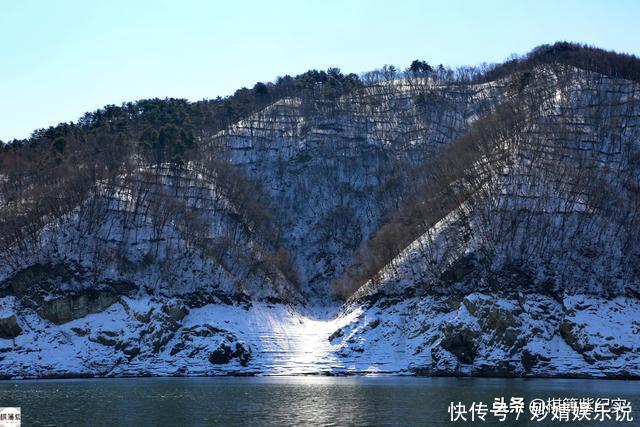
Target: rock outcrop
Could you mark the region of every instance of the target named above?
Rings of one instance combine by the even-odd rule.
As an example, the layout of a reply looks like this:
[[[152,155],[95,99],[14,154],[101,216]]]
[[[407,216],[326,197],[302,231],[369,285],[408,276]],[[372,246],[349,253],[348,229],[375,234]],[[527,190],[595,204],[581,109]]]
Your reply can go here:
[[[7,339],[11,339],[16,337],[20,335],[22,331],[22,329],[18,324],[16,315],[12,315],[4,318],[0,318],[0,338]]]

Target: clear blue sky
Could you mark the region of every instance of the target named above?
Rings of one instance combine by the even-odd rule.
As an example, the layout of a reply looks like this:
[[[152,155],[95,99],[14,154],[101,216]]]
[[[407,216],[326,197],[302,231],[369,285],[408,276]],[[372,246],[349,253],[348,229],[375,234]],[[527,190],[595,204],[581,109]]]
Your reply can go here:
[[[379,67],[386,63],[406,67],[415,57],[452,66],[503,61],[510,53],[523,53],[540,44],[563,40],[583,42],[609,49],[640,55],[640,1],[630,0],[475,1],[423,0],[350,1],[346,0],[245,1],[237,0],[209,1],[143,1],[89,0],[67,1],[0,0],[0,140],[27,137],[33,129],[75,120],[83,113],[107,104],[153,97],[181,97],[193,100],[229,95],[237,88],[275,79],[279,75],[299,73],[311,68],[325,69],[334,66],[348,72],[360,72]]]

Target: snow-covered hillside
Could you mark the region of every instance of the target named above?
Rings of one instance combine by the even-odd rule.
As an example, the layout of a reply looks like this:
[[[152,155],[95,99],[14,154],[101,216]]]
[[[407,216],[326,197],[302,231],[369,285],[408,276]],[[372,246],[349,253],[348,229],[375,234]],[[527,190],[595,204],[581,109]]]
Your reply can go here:
[[[203,141],[198,163],[145,165],[131,158],[133,166],[113,179],[97,181],[83,202],[57,217],[37,218],[45,226],[28,230],[27,238],[0,252],[0,377],[167,375],[375,373],[450,375],[640,377],[640,88],[639,84],[570,67],[540,66],[526,73],[483,84],[440,83],[420,78],[377,83],[332,100],[291,97],[280,100]],[[442,188],[445,214],[428,225],[342,305],[329,285],[354,264],[354,255],[418,186],[411,179],[437,162],[445,149],[478,139],[485,145],[463,145],[458,154],[471,161]],[[489,121],[517,109],[523,120],[511,129]]]
[[[358,245],[369,237],[379,226],[383,215],[399,206],[406,190],[409,170],[433,157],[441,147],[455,139],[478,115],[500,99],[505,90],[506,82],[454,87],[417,80],[413,82],[400,81],[374,85],[330,103],[296,99],[284,99],[222,132],[212,141],[213,152],[226,151],[230,159],[250,176],[260,181],[271,194],[275,217],[312,297],[326,296],[328,283],[341,275]]]

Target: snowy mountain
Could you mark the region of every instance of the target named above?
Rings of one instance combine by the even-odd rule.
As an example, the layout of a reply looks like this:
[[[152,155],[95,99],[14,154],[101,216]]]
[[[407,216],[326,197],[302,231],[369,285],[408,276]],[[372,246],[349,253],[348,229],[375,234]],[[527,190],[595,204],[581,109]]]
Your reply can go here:
[[[307,91],[287,92],[224,126],[195,125],[197,143],[165,126],[153,137],[136,122],[142,113],[128,110],[125,125],[109,110],[99,113],[116,147],[127,147],[129,136],[144,146],[96,168],[78,155],[76,168],[49,182],[16,172],[27,157],[5,149],[0,196],[0,359],[1,377],[366,373],[443,375],[640,377],[640,84],[631,74],[591,67],[585,60],[544,62],[533,56],[515,65],[507,64],[474,79],[448,79],[437,73],[374,79],[330,96]],[[55,169],[72,162],[58,156],[74,156],[63,149],[28,152],[32,158],[50,157]],[[105,131],[84,123],[76,131],[81,148]],[[166,152],[184,154],[162,141],[178,141],[187,148],[184,160],[167,159]],[[161,110],[160,126],[174,117]]]

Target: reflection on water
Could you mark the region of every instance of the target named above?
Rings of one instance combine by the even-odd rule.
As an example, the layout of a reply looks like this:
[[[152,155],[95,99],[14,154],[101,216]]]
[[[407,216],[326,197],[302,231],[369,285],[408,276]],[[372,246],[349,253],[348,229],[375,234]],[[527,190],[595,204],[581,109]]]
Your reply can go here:
[[[494,397],[524,397],[527,401],[534,398],[565,397],[589,397],[624,398],[631,401],[635,418],[640,421],[640,383],[628,381],[543,379],[484,379],[385,377],[265,377],[243,378],[220,377],[216,378],[166,378],[17,381],[0,382],[0,406],[22,406],[23,425],[187,425],[271,425],[276,426],[299,425],[327,426],[338,425],[450,425],[447,407],[451,401],[492,403]],[[517,425],[543,425],[535,422],[525,422]]]

